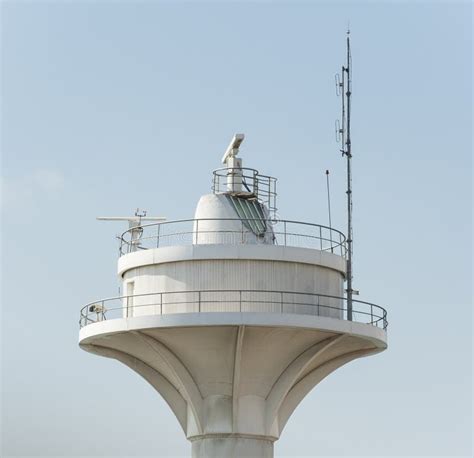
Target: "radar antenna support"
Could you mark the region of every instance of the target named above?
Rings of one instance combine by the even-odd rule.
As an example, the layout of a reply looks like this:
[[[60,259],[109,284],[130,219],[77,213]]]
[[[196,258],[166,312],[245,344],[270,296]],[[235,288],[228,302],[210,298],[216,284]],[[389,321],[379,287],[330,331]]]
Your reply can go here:
[[[240,146],[246,136],[243,134],[235,134],[226,150],[222,159],[222,163],[226,165],[227,169],[227,188],[228,192],[242,192],[242,186],[246,186],[243,178],[242,163],[242,159],[235,157],[238,155]]]
[[[353,317],[353,296],[356,292],[353,289],[353,239],[352,216],[353,209],[352,188],[352,174],[351,165],[352,156],[351,133],[351,117],[352,75],[352,62],[350,44],[350,31],[348,28],[346,40],[346,57],[347,61],[345,67],[343,64],[340,81],[336,76],[336,93],[342,97],[342,115],[341,126],[336,132],[341,141],[341,154],[346,157],[347,187],[346,193],[347,197],[347,252],[346,273],[347,289],[346,287],[347,309],[347,319],[352,321]]]

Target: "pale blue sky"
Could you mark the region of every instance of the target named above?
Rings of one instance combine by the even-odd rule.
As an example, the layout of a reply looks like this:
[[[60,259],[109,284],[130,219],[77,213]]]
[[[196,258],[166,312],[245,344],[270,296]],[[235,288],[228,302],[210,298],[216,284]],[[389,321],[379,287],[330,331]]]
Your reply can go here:
[[[3,1],[1,11],[2,139],[2,456],[188,456],[190,447],[165,402],[138,376],[120,363],[81,352],[77,345],[79,308],[88,301],[117,294],[116,267],[117,243],[114,237],[124,227],[95,221],[97,215],[127,214],[139,207],[171,219],[191,218],[199,196],[210,190],[211,175],[233,133],[243,131],[247,137],[241,152],[246,165],[279,178],[279,213],[283,218],[326,223],[325,169],[331,169],[334,225],[344,231],[344,164],[334,140],[334,122],[341,102],[334,94],[334,76],[344,61],[345,30],[350,20],[353,50],[353,105],[355,285],[363,298],[386,307],[389,313],[389,350],[375,357],[358,360],[334,373],[313,391],[294,413],[276,447],[276,456],[471,456],[472,415],[472,314],[471,310],[472,194],[472,8],[469,2],[221,2]]]

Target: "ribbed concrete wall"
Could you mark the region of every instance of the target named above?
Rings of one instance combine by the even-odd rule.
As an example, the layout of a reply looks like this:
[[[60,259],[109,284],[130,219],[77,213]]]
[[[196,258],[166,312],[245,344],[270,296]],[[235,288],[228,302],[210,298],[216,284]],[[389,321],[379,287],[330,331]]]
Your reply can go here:
[[[135,295],[153,292],[227,290],[256,290],[287,291],[303,293],[311,293],[343,297],[343,277],[341,273],[321,266],[292,262],[232,259],[216,260],[192,260],[166,263],[136,267],[125,272],[123,291],[131,290],[127,283],[134,282],[133,291]],[[201,293],[201,295],[183,294],[166,295],[163,300],[163,307],[156,307],[158,298],[142,297],[134,298],[134,316],[156,313],[178,313],[204,311],[224,312],[229,311],[279,312],[292,313],[316,314],[338,318],[342,316],[341,311],[327,307],[343,308],[341,300],[328,298],[321,300],[314,296],[271,293],[221,293]],[[137,305],[155,304],[149,307],[136,307]],[[198,310],[200,300],[202,307]]]

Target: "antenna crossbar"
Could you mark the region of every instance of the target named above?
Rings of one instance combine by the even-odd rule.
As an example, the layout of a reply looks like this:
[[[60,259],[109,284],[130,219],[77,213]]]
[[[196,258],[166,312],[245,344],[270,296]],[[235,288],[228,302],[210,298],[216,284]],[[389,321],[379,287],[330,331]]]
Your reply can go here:
[[[128,221],[132,222],[139,221],[166,221],[166,217],[150,217],[130,216],[114,216],[110,217],[99,217],[95,218],[98,220],[105,221]]]

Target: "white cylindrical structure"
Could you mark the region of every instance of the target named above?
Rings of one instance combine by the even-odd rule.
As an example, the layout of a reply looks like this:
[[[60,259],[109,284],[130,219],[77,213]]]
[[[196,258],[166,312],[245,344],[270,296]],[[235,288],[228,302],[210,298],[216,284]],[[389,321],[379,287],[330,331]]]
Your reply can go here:
[[[363,322],[345,321],[344,300],[345,258],[324,247],[320,228],[321,249],[298,246],[299,235],[294,230],[277,233],[268,217],[268,210],[252,196],[237,196],[232,193],[218,193],[203,196],[197,205],[190,244],[171,228],[166,236],[170,246],[161,246],[158,226],[155,247],[131,252],[118,258],[118,273],[125,297],[118,299],[118,314],[111,316],[114,310],[106,300],[99,302],[107,311],[98,318],[85,315],[79,343],[84,350],[123,362],[148,381],[164,398],[174,413],[192,447],[192,456],[196,458],[247,457],[272,457],[274,445],[292,413],[308,392],[330,373],[353,359],[379,352],[386,348],[385,318],[375,320],[372,307],[362,314]],[[302,234],[311,241],[319,235]]]
[[[273,442],[265,439],[259,439],[243,437],[221,436],[223,437],[206,437],[202,439],[197,439],[192,441],[192,458],[212,458],[235,457],[245,457],[252,458],[256,457],[269,458],[273,458]]]
[[[235,157],[230,157],[227,161],[227,165],[228,169],[227,174],[227,191],[233,193],[242,191],[243,178],[242,163],[242,159]]]

